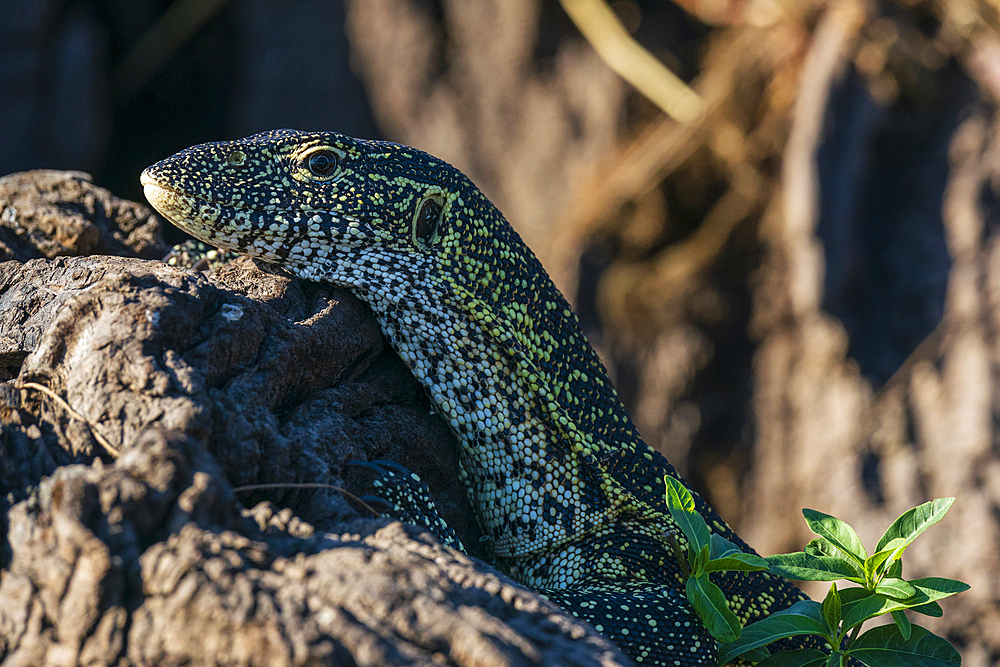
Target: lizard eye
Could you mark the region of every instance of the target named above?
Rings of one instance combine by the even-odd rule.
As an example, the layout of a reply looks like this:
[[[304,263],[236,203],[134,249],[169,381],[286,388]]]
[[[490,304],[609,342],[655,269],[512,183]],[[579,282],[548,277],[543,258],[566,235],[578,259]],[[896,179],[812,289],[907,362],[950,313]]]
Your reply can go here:
[[[323,149],[314,152],[306,158],[306,165],[310,173],[318,179],[325,180],[332,176],[337,166],[337,158],[336,154],[329,150]]]
[[[423,197],[418,203],[413,217],[412,232],[414,240],[424,245],[429,245],[433,240],[437,232],[443,212],[443,199],[437,194]]]

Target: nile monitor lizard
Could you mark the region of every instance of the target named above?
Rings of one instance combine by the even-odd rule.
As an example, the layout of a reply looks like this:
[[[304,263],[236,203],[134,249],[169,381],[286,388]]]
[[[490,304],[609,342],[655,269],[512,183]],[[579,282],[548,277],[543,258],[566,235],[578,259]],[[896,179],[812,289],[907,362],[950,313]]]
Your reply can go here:
[[[419,150],[390,143],[354,139],[338,134],[279,130],[239,140],[194,146],[148,168],[142,178],[147,198],[167,219],[205,242],[279,264],[301,278],[347,287],[372,308],[387,338],[425,388],[437,412],[449,423],[460,445],[460,473],[484,533],[492,540],[496,566],[591,624],[643,664],[715,664],[716,647],[684,597],[684,577],[663,533],[672,527],[665,504],[664,475],[679,476],[669,462],[643,442],[570,307],[532,253],[489,200],[458,169]],[[741,621],[754,620],[803,598],[787,580],[762,573],[713,574]],[[696,495],[696,507],[715,532],[749,550],[705,501]],[[418,508],[416,515],[433,516],[433,508]]]

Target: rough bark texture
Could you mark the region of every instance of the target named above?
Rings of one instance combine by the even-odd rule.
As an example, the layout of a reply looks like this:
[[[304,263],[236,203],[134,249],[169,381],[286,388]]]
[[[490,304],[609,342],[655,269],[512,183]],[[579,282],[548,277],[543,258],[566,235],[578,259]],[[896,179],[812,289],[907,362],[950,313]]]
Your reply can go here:
[[[0,261],[15,259],[22,260],[69,255],[108,254],[136,256],[146,258],[161,258],[166,252],[161,235],[160,223],[147,207],[117,197],[93,184],[89,175],[79,172],[37,170],[13,174],[0,178]]]
[[[0,338],[5,372],[0,420],[0,477],[4,533],[0,561],[0,657],[11,665],[62,664],[518,664],[563,661],[573,664],[622,664],[628,661],[593,630],[479,562],[443,548],[417,530],[379,520],[344,498],[366,492],[366,481],[343,473],[347,460],[392,458],[425,476],[444,512],[469,545],[478,539],[464,491],[456,479],[457,454],[445,425],[430,414],[422,392],[400,360],[387,348],[369,311],[346,292],[265,272],[247,260],[204,275],[137,258],[87,256],[0,263]],[[16,230],[45,214],[56,235],[81,227],[81,215],[52,212],[84,207],[67,191],[84,183],[78,174],[43,172],[5,179],[0,205],[18,211],[2,223]],[[117,202],[102,213],[115,229],[90,251],[121,250],[114,240],[136,210],[155,227],[157,220],[141,205]],[[86,184],[85,192],[114,203],[107,193]],[[322,485],[318,488],[279,488],[291,484]]]

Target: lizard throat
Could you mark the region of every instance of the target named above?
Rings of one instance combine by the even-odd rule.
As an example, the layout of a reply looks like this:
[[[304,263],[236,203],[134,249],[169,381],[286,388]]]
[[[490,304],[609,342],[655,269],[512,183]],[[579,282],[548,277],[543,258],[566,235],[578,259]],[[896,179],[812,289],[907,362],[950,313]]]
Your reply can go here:
[[[597,461],[582,448],[569,446],[566,420],[554,406],[548,406],[519,368],[519,360],[460,308],[439,307],[400,311],[398,297],[370,293],[364,296],[371,305],[388,339],[426,390],[438,414],[447,422],[460,444],[461,475],[474,506],[482,508],[479,516],[483,530],[493,538],[497,554],[506,557],[524,556],[562,545],[606,522],[618,510],[603,482]],[[520,499],[516,504],[507,501],[512,497]]]

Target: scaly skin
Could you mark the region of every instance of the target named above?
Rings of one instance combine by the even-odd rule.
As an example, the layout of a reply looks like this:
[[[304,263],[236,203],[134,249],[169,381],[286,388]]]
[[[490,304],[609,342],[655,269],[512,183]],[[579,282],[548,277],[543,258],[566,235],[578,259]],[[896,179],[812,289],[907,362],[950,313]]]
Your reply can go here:
[[[449,423],[460,445],[460,473],[485,534],[492,538],[496,566],[596,626],[642,664],[715,664],[716,646],[684,598],[684,578],[663,536],[672,526],[664,500],[664,475],[679,477],[674,468],[642,440],[569,306],[532,253],[487,198],[457,169],[416,149],[384,142],[358,140],[337,134],[279,130],[236,141],[196,145],[148,168],[141,176],[147,198],[167,219],[205,242],[279,264],[301,278],[345,286],[372,307],[387,338],[426,389],[438,413]],[[762,573],[713,575],[741,621],[752,621],[804,598],[787,580]],[[751,551],[704,500],[695,495],[697,507],[713,531]],[[403,508],[403,515],[434,517],[433,507]]]

